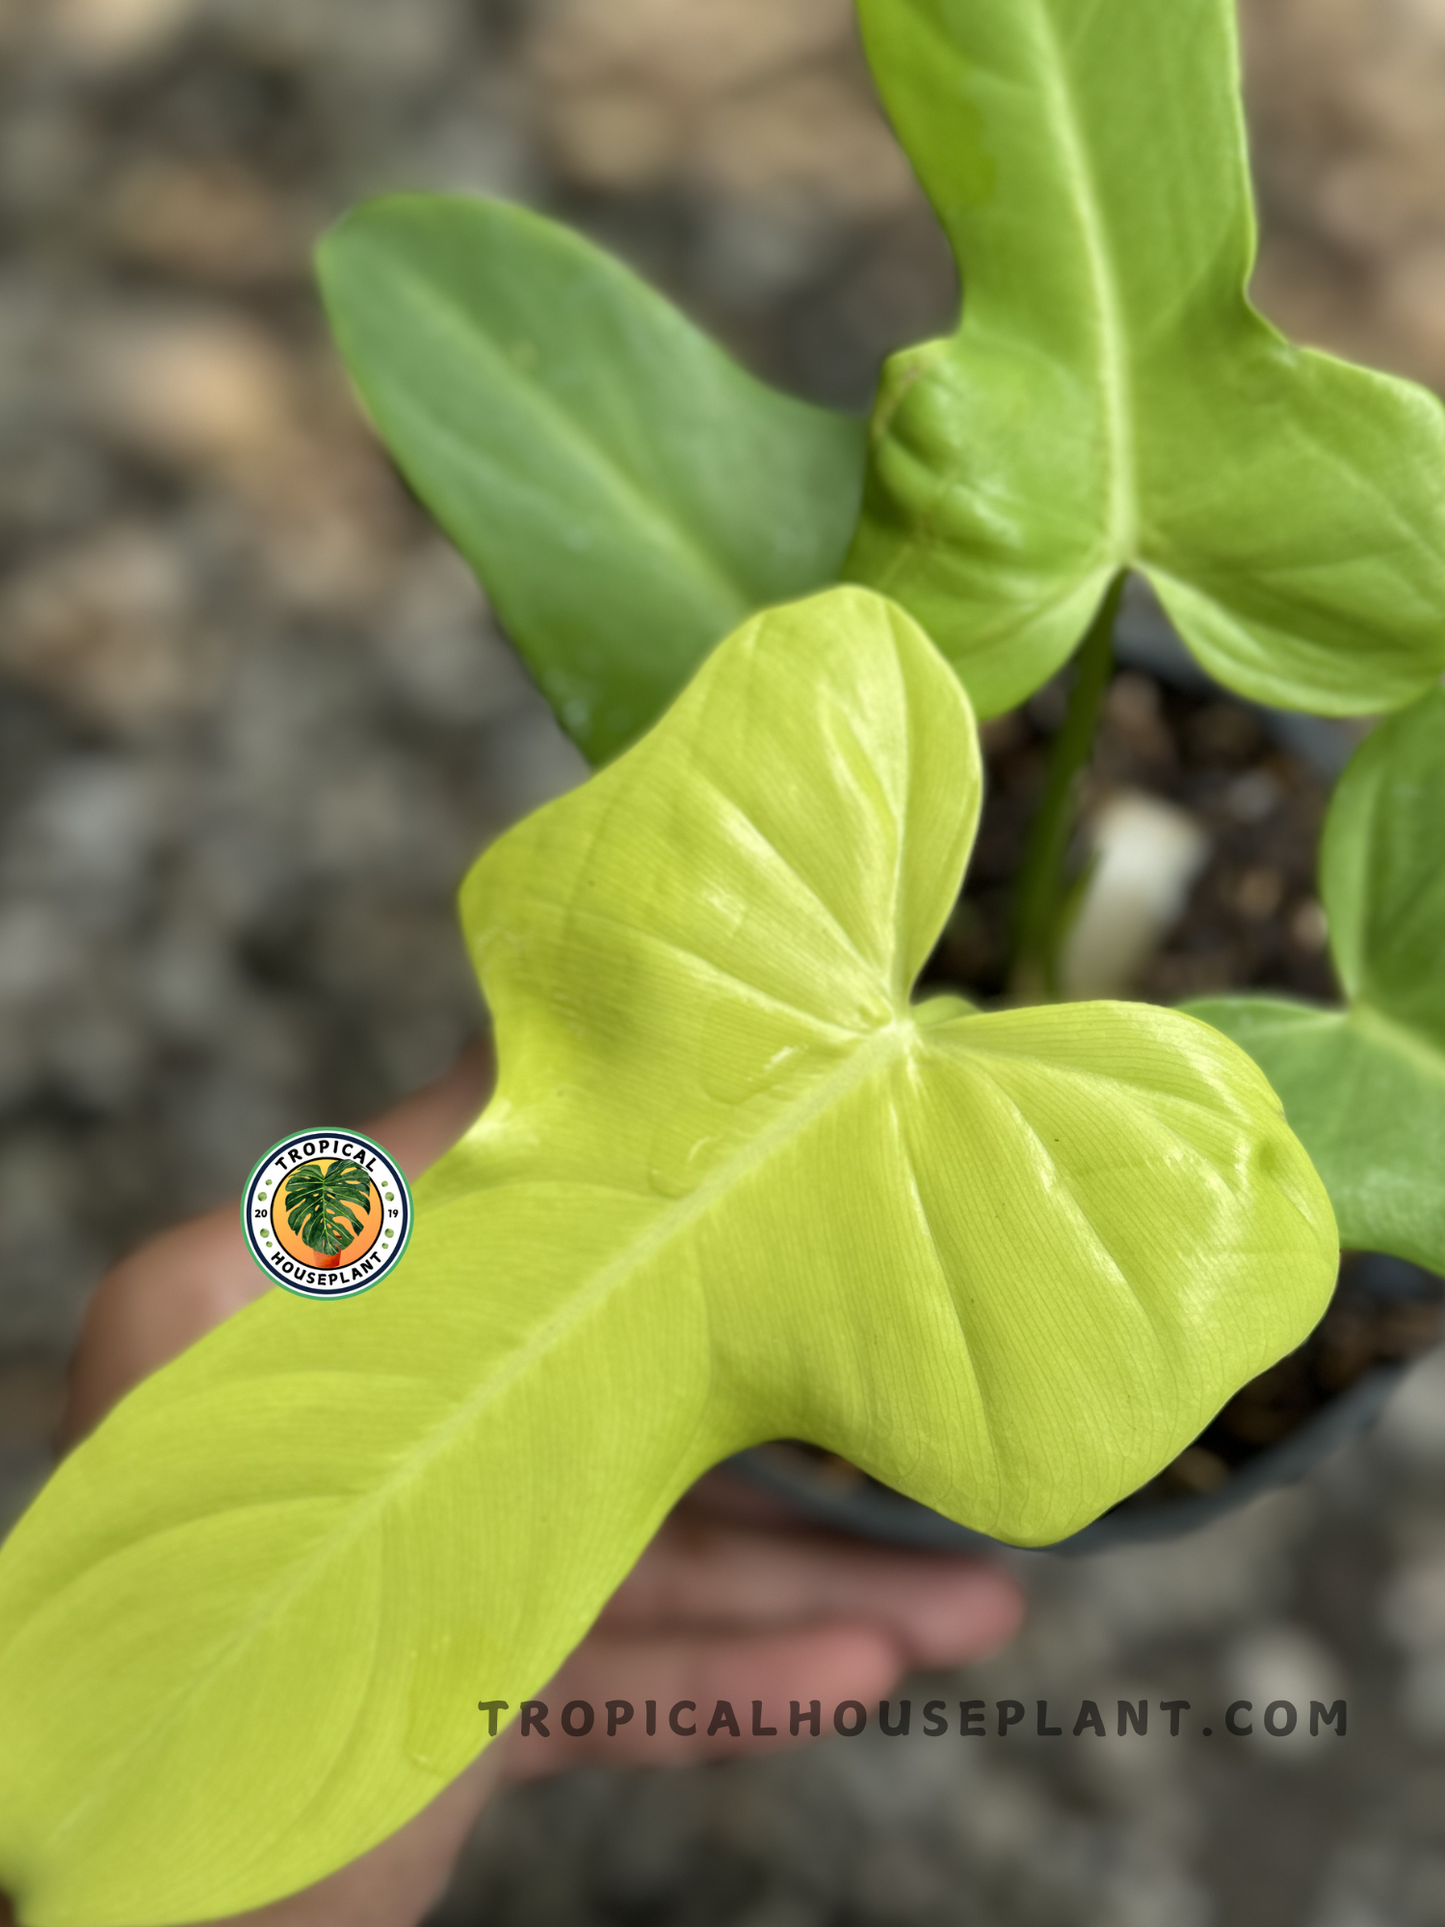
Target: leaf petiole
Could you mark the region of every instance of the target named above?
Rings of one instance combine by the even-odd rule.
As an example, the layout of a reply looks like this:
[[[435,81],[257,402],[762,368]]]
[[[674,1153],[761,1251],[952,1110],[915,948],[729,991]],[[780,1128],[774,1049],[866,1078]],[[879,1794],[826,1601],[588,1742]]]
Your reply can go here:
[[[1080,778],[1091,757],[1101,709],[1113,665],[1113,634],[1126,577],[1122,572],[1111,582],[1078,653],[1065,718],[1051,748],[1045,791],[1031,828],[1014,898],[1009,983],[1013,1000],[1022,1004],[1058,1000],[1057,965],[1064,935],[1066,888],[1063,870],[1075,826]]]

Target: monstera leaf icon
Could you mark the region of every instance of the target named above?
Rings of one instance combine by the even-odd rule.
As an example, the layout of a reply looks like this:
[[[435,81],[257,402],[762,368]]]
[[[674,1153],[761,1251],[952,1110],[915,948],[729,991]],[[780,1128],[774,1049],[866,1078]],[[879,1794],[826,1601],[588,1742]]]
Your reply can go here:
[[[285,1180],[285,1201],[289,1226],[309,1248],[334,1265],[338,1257],[364,1228],[351,1206],[365,1214],[371,1203],[371,1182],[365,1170],[353,1160],[337,1159],[325,1165],[313,1161],[298,1166]]]

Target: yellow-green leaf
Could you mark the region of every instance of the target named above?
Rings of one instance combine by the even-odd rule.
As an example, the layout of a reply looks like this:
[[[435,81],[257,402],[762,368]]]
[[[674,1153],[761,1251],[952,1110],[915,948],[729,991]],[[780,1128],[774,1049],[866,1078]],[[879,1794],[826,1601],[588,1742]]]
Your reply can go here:
[[[906,614],[855,588],[755,617],[716,651],[663,722],[600,775],[515,828],[480,860],[463,893],[464,923],[497,1024],[500,1088],[478,1125],[416,1189],[416,1230],[405,1260],[379,1290],[335,1304],[275,1293],[133,1393],[61,1469],[0,1556],[0,1874],[30,1927],[132,1927],[226,1915],[296,1889],[366,1849],[429,1801],[486,1743],[478,1700],[522,1701],[553,1673],[689,1482],[734,1450],[780,1434],[815,1440],[953,1518],[1024,1544],[1068,1535],[1171,1459],[1241,1383],[1300,1340],[1329,1299],[1337,1249],[1327,1197],[1258,1069],[1219,1033],[1172,1011],[1113,1003],[979,1014],[952,996],[911,1004],[910,989],[954,900],[978,820],[980,768],[975,726],[958,680]]]

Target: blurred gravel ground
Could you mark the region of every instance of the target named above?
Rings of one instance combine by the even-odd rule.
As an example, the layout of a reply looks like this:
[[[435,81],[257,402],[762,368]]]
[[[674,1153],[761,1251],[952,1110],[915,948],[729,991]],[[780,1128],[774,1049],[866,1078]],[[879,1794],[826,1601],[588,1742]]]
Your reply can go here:
[[[154,1226],[231,1193],[262,1148],[296,1122],[361,1116],[441,1068],[480,1016],[453,919],[452,893],[471,856],[508,821],[582,774],[458,564],[405,496],[360,423],[326,342],[309,281],[309,246],[329,218],[366,193],[407,186],[498,192],[550,207],[616,247],[770,377],[819,398],[862,408],[883,351],[941,328],[956,301],[951,265],[871,98],[842,0],[0,0],[0,1514],[11,1517],[43,1474],[64,1359],[86,1293],[104,1263]],[[1059,1923],[1125,1927],[1431,1927],[1445,1919],[1445,1370],[1420,1369],[1377,1436],[1308,1482],[1178,1545],[1075,1562],[1028,1558],[1037,1608],[1018,1648],[938,1694],[1033,1699],[1350,1697],[1347,1740],[1148,1738],[832,1742],[789,1759],[675,1776],[590,1774],[508,1795],[486,1816],[446,1921]],[[1269,313],[1300,335],[1445,386],[1445,4],[1440,0],[1247,0],[1245,35],[1265,234],[1258,290]]]

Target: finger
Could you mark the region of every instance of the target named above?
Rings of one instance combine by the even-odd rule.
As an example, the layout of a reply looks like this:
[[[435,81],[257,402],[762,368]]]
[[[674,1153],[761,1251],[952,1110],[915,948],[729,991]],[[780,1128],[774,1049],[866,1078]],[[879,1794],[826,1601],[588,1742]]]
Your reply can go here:
[[[59,1438],[60,1449],[67,1449],[90,1431],[125,1392],[246,1304],[273,1289],[249,1255],[240,1231],[238,1202],[233,1201],[154,1238],[108,1272],[99,1283],[88,1307],[71,1372]],[[365,1126],[409,1172],[418,1172],[442,1154],[478,1115],[490,1091],[494,1068],[489,1038],[474,1042],[442,1078]]]
[[[762,1629],[845,1621],[871,1623],[889,1632],[909,1664],[957,1664],[1003,1645],[1016,1631],[1025,1611],[1021,1587],[1003,1567],[972,1559],[856,1543],[833,1533],[799,1532],[787,1536],[681,1511],[673,1515],[604,1610],[599,1623],[609,1633],[635,1633],[676,1627]]]
[[[876,1625],[842,1624],[759,1635],[719,1636],[707,1633],[660,1638],[592,1635],[536,1699],[547,1708],[545,1737],[533,1722],[525,1735],[518,1719],[506,1767],[507,1777],[534,1777],[586,1764],[673,1765],[770,1749],[811,1738],[808,1714],[812,1700],[820,1702],[820,1733],[832,1731],[833,1708],[851,1698],[873,1710],[905,1669],[906,1659],[889,1631]],[[591,1730],[578,1736],[563,1729],[562,1714],[577,1701],[592,1709]],[[609,1733],[608,1700],[632,1707],[632,1715]],[[647,1734],[647,1701],[653,1701],[655,1734]],[[571,1727],[583,1725],[585,1717],[579,1707],[568,1716]],[[721,1714],[724,1705],[739,1729],[735,1736]],[[794,1734],[791,1712],[795,1700],[801,1716]]]

